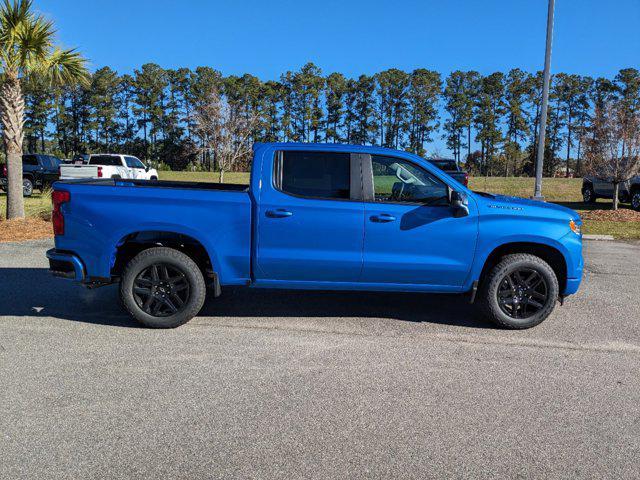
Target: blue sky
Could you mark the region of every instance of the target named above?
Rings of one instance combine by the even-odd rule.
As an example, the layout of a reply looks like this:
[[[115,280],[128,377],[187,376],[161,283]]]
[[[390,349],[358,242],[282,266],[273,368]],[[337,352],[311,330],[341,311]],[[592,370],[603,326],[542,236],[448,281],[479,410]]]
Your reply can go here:
[[[409,70],[420,67],[435,69],[445,74],[456,69],[473,69],[485,73],[519,67],[530,72],[542,68],[546,12],[546,0],[336,1],[309,2],[276,0],[251,1],[159,0],[35,0],[36,8],[55,21],[61,42],[66,46],[77,46],[90,61],[92,69],[107,65],[122,73],[127,73],[147,62],[155,62],[164,67],[211,65],[227,75],[249,72],[263,79],[275,79],[284,71],[297,69],[308,61],[314,61],[326,74],[336,70],[352,76],[393,67]],[[640,65],[640,0],[557,0],[552,70],[596,76],[612,76],[621,68]]]

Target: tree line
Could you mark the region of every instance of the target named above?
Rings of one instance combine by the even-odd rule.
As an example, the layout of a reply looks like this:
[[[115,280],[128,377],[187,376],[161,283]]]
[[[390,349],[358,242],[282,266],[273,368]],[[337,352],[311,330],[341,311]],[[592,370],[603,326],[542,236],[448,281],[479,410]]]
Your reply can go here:
[[[245,117],[251,131],[241,137],[244,142],[284,141],[370,144],[411,151],[420,155],[443,154],[433,148],[433,140],[442,139],[455,158],[474,174],[508,176],[531,175],[533,171],[542,91],[542,74],[515,69],[483,75],[474,71],[454,71],[444,78],[439,72],[421,68],[408,72],[393,68],[374,74],[351,78],[336,72],[325,76],[319,67],[309,62],[299,70],[286,72],[277,80],[264,81],[251,74],[224,76],[212,67],[166,69],[150,62],[130,74],[119,74],[109,67],[100,68],[83,84],[54,86],[36,74],[29,75],[23,83],[25,99],[25,151],[48,151],[69,159],[76,153],[104,151],[123,151],[177,170],[188,168],[215,169],[215,156],[198,123],[198,112],[205,111],[213,94],[223,97],[231,118]],[[555,74],[552,79],[545,150],[545,175],[581,174],[584,151],[583,140],[593,121],[596,109],[615,98],[640,110],[640,71],[627,67],[612,78],[598,78],[562,73]],[[246,154],[233,168],[247,168],[248,158]]]

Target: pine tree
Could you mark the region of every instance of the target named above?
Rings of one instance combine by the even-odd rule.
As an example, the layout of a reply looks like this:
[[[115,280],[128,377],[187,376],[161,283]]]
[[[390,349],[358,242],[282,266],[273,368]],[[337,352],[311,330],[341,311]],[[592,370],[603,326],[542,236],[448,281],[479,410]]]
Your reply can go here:
[[[416,69],[411,74],[408,94],[409,108],[409,150],[419,155],[425,155],[425,143],[432,141],[431,134],[439,128],[438,117],[439,119],[438,105],[442,89],[442,81],[439,73],[437,72],[425,69]]]
[[[529,133],[529,127],[526,116],[525,109],[525,104],[528,92],[527,74],[519,69],[512,69],[507,76],[505,88],[506,117],[506,122],[507,126],[505,144],[505,176],[509,176],[510,171],[515,174],[520,172],[518,161],[521,150],[520,142],[524,140]]]
[[[444,107],[449,116],[444,123],[444,132],[443,139],[445,139],[447,147],[451,149],[457,162],[461,161],[461,151],[466,145],[462,139],[464,134],[465,122],[465,109],[468,104],[468,91],[465,87],[466,77],[465,73],[461,71],[454,71],[447,77],[443,94],[445,105]]]
[[[342,138],[340,131],[344,109],[344,104],[348,83],[346,78],[340,73],[332,73],[326,78],[325,85],[325,100],[327,112],[325,126],[325,138],[327,142],[338,143],[342,142]]]
[[[379,144],[389,148],[399,148],[403,146],[403,138],[407,123],[407,116],[409,108],[409,99],[411,78],[407,73],[397,69],[389,69],[375,75],[377,100],[376,119],[378,123],[379,137]]]
[[[93,142],[99,150],[110,151],[113,139],[116,135],[117,121],[116,95],[117,95],[119,83],[117,73],[108,67],[104,67],[97,70],[92,76],[89,91],[89,104],[91,111],[90,127],[93,131]]]
[[[474,123],[477,130],[476,140],[481,143],[481,147],[483,170],[484,175],[489,175],[493,174],[494,163],[496,159],[495,155],[499,146],[503,139],[500,123],[505,112],[504,97],[504,75],[500,72],[496,72],[492,74],[482,78],[480,89],[475,108]]]
[[[372,144],[375,133],[375,125],[373,116],[374,112],[374,102],[375,80],[373,76],[361,75],[354,85],[354,112],[355,120],[350,141],[356,144]]]
[[[26,151],[31,152],[46,152],[46,147],[45,143],[47,133],[46,133],[51,113],[53,98],[47,80],[37,73],[34,73],[25,78],[23,85],[23,89],[25,100],[25,109],[24,113],[25,125],[24,124],[25,133]]]

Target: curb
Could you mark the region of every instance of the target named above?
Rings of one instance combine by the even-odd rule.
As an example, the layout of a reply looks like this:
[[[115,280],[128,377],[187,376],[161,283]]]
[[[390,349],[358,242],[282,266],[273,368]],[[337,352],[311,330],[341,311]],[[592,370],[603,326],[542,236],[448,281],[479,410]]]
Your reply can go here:
[[[589,240],[610,241],[615,239],[612,235],[604,235],[590,234],[586,234],[582,236],[584,240]]]

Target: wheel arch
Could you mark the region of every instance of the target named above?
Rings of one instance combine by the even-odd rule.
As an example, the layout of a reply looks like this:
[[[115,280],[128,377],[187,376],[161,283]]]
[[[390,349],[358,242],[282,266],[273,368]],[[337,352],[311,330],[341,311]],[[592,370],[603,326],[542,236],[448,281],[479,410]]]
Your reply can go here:
[[[119,237],[120,239],[115,243],[110,260],[110,273],[112,277],[118,277],[122,272],[127,262],[141,252],[149,248],[161,246],[173,248],[186,254],[199,266],[206,279],[218,281],[217,274],[218,270],[215,257],[200,239],[195,235],[173,229],[153,228],[147,228],[128,233]]]
[[[495,246],[482,262],[482,266],[476,279],[480,284],[491,269],[506,255],[520,253],[535,255],[545,261],[555,272],[561,292],[565,290],[568,274],[568,268],[565,256],[560,249],[548,244],[532,241],[512,241]]]

